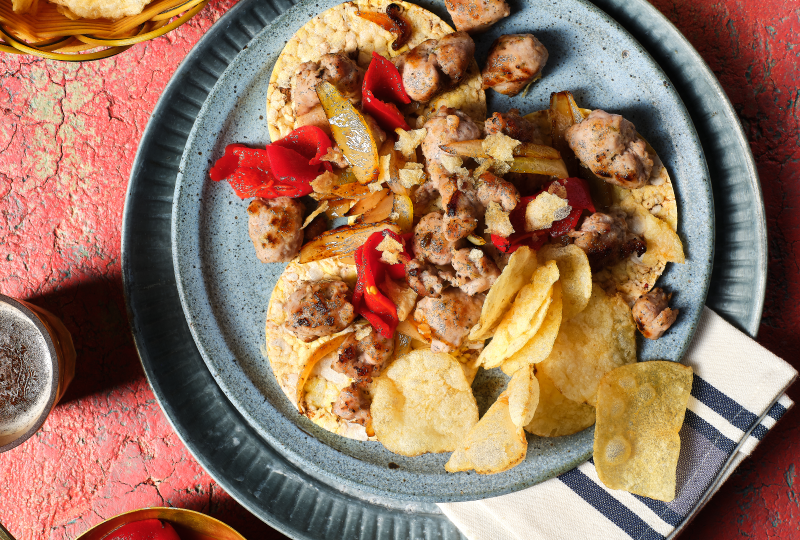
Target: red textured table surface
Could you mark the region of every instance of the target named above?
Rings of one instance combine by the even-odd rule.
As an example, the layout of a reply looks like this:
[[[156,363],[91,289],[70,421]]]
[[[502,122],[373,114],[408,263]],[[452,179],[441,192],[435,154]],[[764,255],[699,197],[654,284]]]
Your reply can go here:
[[[122,292],[120,260],[120,231],[125,192],[136,147],[158,97],[180,61],[214,21],[235,2],[216,0],[186,25],[157,40],[136,46],[112,59],[78,65],[0,54],[0,291],[44,307],[62,318],[74,339],[78,355],[77,374],[64,399],[34,438],[0,457],[0,519],[18,539],[73,538],[101,520],[134,508],[162,505],[197,509],[227,522],[249,539],[283,537],[245,511],[204,472],[176,436],[160,409],[143,374],[130,334]],[[712,4],[695,0],[655,0],[655,4],[687,36],[720,79],[743,124],[757,162],[766,204],[770,257],[766,309],[757,341],[799,368],[800,332],[800,184],[799,105],[800,7],[796,1],[723,0]],[[796,460],[800,459],[800,415],[792,411],[776,426],[689,527],[683,538],[800,538],[800,501],[795,490]],[[794,401],[800,400],[800,385],[789,391]]]

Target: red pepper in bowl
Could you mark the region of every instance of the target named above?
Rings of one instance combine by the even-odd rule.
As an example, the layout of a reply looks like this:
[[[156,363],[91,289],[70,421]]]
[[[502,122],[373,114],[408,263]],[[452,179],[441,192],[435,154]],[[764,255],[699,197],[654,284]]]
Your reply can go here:
[[[398,128],[409,130],[410,128],[396,104],[407,104],[412,101],[404,89],[401,75],[393,63],[376,52],[373,52],[373,59],[370,63],[364,77],[362,88],[362,104],[363,110],[372,116],[384,130],[393,131]]]

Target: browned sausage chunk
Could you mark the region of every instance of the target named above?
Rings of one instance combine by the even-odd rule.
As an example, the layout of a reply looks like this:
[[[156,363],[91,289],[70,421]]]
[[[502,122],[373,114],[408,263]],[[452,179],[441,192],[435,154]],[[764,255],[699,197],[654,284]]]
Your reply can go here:
[[[574,238],[574,244],[584,250],[587,254],[592,270],[596,271],[604,267],[612,265],[635,252],[640,256],[646,252],[646,244],[640,237],[629,232],[624,217],[597,212],[586,218],[581,225],[579,230],[568,233],[570,237]]]
[[[367,426],[371,423],[371,415],[370,411],[371,399],[366,389],[364,382],[355,382],[342,390],[333,405],[332,409],[333,413],[343,419]]]
[[[343,281],[304,282],[288,299],[285,305],[288,316],[287,320],[284,324],[286,330],[305,342],[309,342],[319,337],[333,334],[346,328],[355,318],[354,308],[348,300],[349,288]]]
[[[490,135],[498,133],[502,133],[518,141],[539,144],[543,144],[543,139],[538,126],[532,123],[519,114],[519,109],[512,109],[505,113],[495,112],[492,116],[486,120],[484,125],[486,134]]]
[[[643,295],[637,300],[632,308],[632,314],[638,328],[643,335],[647,338],[653,340],[660,338],[674,322],[678,316],[679,310],[669,308],[668,303],[673,294],[667,294],[660,288],[655,288]]]
[[[548,58],[547,49],[531,34],[510,34],[501,36],[493,44],[482,73],[484,89],[491,88],[502,94],[513,96],[519,93],[533,80],[539,78]]]
[[[249,235],[255,248],[257,257],[264,263],[279,262],[287,262],[293,259],[299,252],[303,239],[303,221],[304,205],[298,200],[286,197],[280,197],[273,199],[266,199],[256,198],[247,207]]]
[[[444,234],[443,216],[441,212],[433,212],[424,216],[417,225],[414,230],[413,244],[414,254],[417,259],[426,260],[437,265],[444,265],[450,263],[452,256],[452,249],[456,247],[458,242],[447,240]]]
[[[339,348],[337,360],[332,363],[332,369],[356,380],[369,380],[374,376],[378,376],[387,363],[391,359],[394,347],[394,341],[383,337],[379,333],[372,329],[368,336],[359,341],[354,334],[349,335]]]
[[[601,110],[594,110],[583,121],[568,128],[565,133],[565,139],[580,161],[596,175],[610,183],[631,189],[641,187],[648,183],[653,166],[653,160],[647,153],[645,141],[638,135],[633,124],[619,115],[611,114]]]
[[[429,328],[431,339],[431,349],[435,352],[450,352],[459,348],[467,337],[471,329],[477,322],[480,316],[482,305],[485,299],[484,295],[469,296],[459,289],[449,288],[443,292],[439,298],[427,297],[418,302],[413,318],[420,324],[419,329],[424,335]]]
[[[485,30],[503,18],[510,14],[510,9],[505,0],[445,0],[446,7],[456,27],[460,31],[471,32],[477,32]]]

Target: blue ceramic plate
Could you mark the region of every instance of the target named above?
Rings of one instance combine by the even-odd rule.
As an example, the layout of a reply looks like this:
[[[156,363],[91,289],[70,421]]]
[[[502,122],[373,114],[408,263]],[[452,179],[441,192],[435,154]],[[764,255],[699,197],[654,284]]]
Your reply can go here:
[[[227,184],[210,182],[207,170],[231,142],[259,145],[269,142],[265,106],[267,86],[272,67],[286,41],[310,17],[339,2],[301,2],[262,31],[236,57],[211,91],[193,125],[180,165],[172,216],[172,239],[175,270],[182,305],[198,349],[221,389],[259,435],[301,468],[325,479],[378,495],[414,501],[460,501],[500,495],[539,483],[584,461],[591,454],[593,429],[570,436],[550,439],[530,436],[526,461],[507,472],[485,476],[472,473],[447,474],[443,468],[448,454],[409,458],[390,453],[380,443],[351,441],[322,430],[297,413],[279,388],[262,353],[266,306],[283,265],[259,263],[247,234],[246,203],[238,199]],[[525,97],[509,98],[488,92],[489,111],[518,108],[525,112],[547,108],[551,91],[572,90],[580,106],[617,112],[630,119],[657,151],[673,179],[679,207],[679,230],[688,258],[686,265],[670,265],[660,282],[675,293],[674,303],[682,315],[667,336],[656,342],[639,342],[639,359],[680,359],[690,340],[707,293],[713,253],[713,205],[706,163],[691,118],[660,67],[626,31],[592,4],[578,0],[531,3],[476,39],[479,65],[493,39],[502,34],[533,32],[551,52],[544,76]],[[483,396],[484,411],[499,389],[490,375],[476,378],[476,395]],[[441,14],[441,6],[425,6]]]

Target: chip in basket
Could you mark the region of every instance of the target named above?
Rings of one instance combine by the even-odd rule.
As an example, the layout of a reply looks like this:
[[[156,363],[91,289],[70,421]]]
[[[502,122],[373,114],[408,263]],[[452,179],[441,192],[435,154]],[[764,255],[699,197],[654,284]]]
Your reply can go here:
[[[603,377],[598,388],[597,401],[597,421],[594,440],[594,459],[599,478],[608,488],[625,490],[635,494],[669,502],[675,498],[677,464],[681,447],[679,433],[683,423],[688,400],[692,388],[693,373],[690,367],[668,361],[650,361],[623,366],[612,371]]]
[[[620,297],[607,295],[599,285],[594,284],[591,298],[585,310],[570,320],[563,322],[553,348],[547,359],[537,365],[537,370],[546,374],[565,397],[577,402],[595,406],[597,387],[600,380],[605,374],[619,366],[636,362],[636,345],[635,334],[636,328],[627,305]]]
[[[433,453],[453,451],[478,421],[478,411],[475,399],[460,363],[447,353],[436,353],[426,349],[419,349],[396,359],[390,366],[375,382],[372,406],[373,426],[378,440],[390,451],[407,456],[414,456],[429,452]]]

